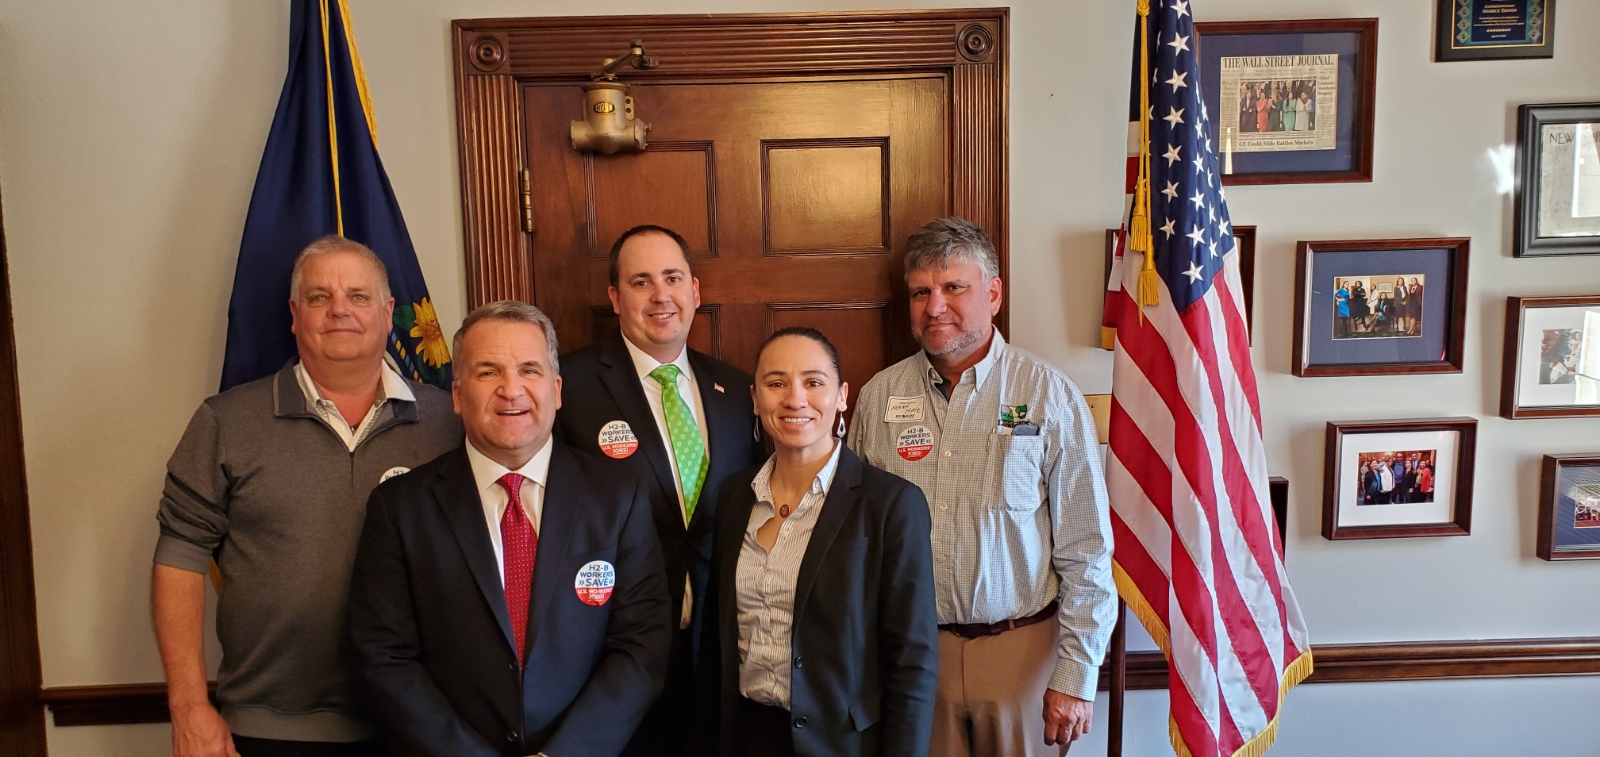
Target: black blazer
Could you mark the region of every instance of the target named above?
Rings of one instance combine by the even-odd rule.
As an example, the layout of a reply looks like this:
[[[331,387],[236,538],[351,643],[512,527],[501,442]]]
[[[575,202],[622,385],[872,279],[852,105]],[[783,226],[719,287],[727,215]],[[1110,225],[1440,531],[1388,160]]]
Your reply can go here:
[[[864,463],[845,447],[798,572],[792,633],[791,723],[797,755],[900,755],[922,757],[929,751],[938,668],[938,641],[930,536],[932,518],[922,491],[908,481]],[[715,669],[701,679],[718,681],[717,700],[702,708],[719,714],[720,754],[734,755],[739,697],[739,661],[736,592],[737,562],[755,499],[751,486],[758,467],[730,478],[722,491],[715,553],[717,621],[706,642],[719,651],[704,657]]]
[[[631,476],[556,442],[552,454],[540,527],[528,621],[526,666],[519,676],[502,584],[480,499],[464,446],[380,485],[371,496],[352,577],[348,616],[352,666],[372,711],[395,755],[520,756],[546,751],[564,757],[617,754],[660,689],[670,641],[669,601],[643,487]],[[617,578],[612,597],[599,607],[581,602],[574,588],[579,569],[592,561],[610,562]]]
[[[662,548],[673,618],[681,618],[684,581],[692,582],[694,604],[688,638],[698,639],[710,562],[718,494],[728,476],[764,459],[764,449],[753,440],[752,377],[729,365],[689,349],[689,358],[706,416],[710,463],[693,517],[686,528],[676,493],[676,476],[629,353],[619,333],[561,357],[562,406],[557,415],[555,434],[575,449],[591,453],[612,470],[630,471],[644,482]],[[601,454],[597,441],[602,427],[615,420],[627,421],[639,441],[639,449],[628,457],[617,461]]]

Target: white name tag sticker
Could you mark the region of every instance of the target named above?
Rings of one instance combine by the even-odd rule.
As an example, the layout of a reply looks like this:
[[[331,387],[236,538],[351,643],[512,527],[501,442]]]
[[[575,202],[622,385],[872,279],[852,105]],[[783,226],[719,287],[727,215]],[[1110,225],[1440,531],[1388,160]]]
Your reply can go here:
[[[897,422],[920,421],[924,420],[924,397],[920,396],[912,397],[904,397],[890,396],[887,402],[885,414],[885,422]]]
[[[598,434],[598,445],[602,453],[613,459],[624,459],[634,454],[639,445],[638,440],[626,421],[617,420],[607,423]]]
[[[404,467],[393,467],[381,475],[379,483],[380,484],[389,480],[392,478],[408,473],[411,469]]]
[[[575,587],[578,598],[586,604],[593,606],[601,606],[608,602],[613,592],[616,581],[615,569],[611,563],[604,561],[592,561],[582,566],[576,574]]]

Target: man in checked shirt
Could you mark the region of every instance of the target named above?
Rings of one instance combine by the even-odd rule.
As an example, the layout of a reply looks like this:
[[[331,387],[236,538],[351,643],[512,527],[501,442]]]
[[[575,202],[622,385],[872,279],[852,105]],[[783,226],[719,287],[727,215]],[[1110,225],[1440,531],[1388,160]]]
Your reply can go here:
[[[930,502],[940,648],[940,665],[931,756],[1059,755],[1091,726],[1098,672],[1116,615],[1108,505],[1093,419],[1080,392],[1061,371],[1006,343],[991,322],[1001,307],[1002,289],[994,247],[977,227],[952,217],[930,223],[909,237],[905,258],[911,326],[922,351],[880,372],[862,389],[848,445],[868,462],[919,484]]]

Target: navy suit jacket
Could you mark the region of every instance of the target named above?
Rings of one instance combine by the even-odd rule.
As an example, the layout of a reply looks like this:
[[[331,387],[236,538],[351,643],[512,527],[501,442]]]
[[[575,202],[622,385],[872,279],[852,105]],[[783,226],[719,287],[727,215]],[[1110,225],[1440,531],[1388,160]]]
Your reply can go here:
[[[796,754],[925,757],[930,747],[939,664],[929,508],[922,490],[902,478],[870,466],[847,448],[841,450],[838,465],[798,570],[791,633],[791,731]],[[700,713],[717,721],[701,725],[720,734],[719,754],[736,757],[740,659],[736,583],[738,560],[756,498],[750,484],[759,470],[754,468],[730,478],[721,496],[713,585],[718,614],[707,635],[708,652],[699,675],[705,694]]]
[[[715,528],[717,496],[728,476],[760,462],[765,456],[762,446],[753,440],[754,419],[750,376],[734,367],[689,349],[689,359],[705,412],[710,462],[694,514],[686,527],[677,496],[674,471],[630,355],[619,333],[560,358],[563,381],[562,406],[558,414],[554,433],[573,448],[593,454],[612,470],[631,472],[643,481],[662,548],[674,620],[681,617],[684,581],[690,581],[694,601],[688,639],[699,639]],[[610,421],[626,421],[639,441],[639,448],[630,456],[616,461],[601,454],[598,444],[600,430]]]
[[[378,486],[371,496],[352,577],[348,617],[351,663],[370,707],[395,755],[520,756],[546,751],[559,757],[613,756],[619,752],[661,688],[673,626],[659,552],[645,491],[637,479],[554,441],[540,526],[526,636],[526,662],[520,675],[502,585],[480,499],[464,446]],[[617,577],[612,596],[597,607],[580,601],[574,585],[580,568],[594,560],[612,563]]]

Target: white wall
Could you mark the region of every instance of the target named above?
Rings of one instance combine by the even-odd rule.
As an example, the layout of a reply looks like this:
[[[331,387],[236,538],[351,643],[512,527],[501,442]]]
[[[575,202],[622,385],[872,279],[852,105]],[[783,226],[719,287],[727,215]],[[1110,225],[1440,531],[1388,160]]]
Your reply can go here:
[[[1518,103],[1600,100],[1599,3],[1570,1],[1559,7],[1555,60],[1432,64],[1432,2],[1380,0],[1195,0],[1202,20],[1380,16],[1376,180],[1370,184],[1234,188],[1229,194],[1235,221],[1259,226],[1256,352],[1272,471],[1292,479],[1289,567],[1316,642],[1337,642],[1585,635],[1600,633],[1592,564],[1549,564],[1533,556],[1540,455],[1600,450],[1600,419],[1509,422],[1496,417],[1504,297],[1600,292],[1600,258],[1512,260],[1508,198],[1499,193],[1490,152],[1512,142]],[[147,578],[163,464],[194,407],[218,382],[233,263],[252,183],[284,72],[288,12],[283,2],[0,2],[0,171],[14,298],[46,686],[153,681],[161,676],[147,617]],[[1102,231],[1119,220],[1132,0],[1015,0],[1011,28],[1011,287],[1014,341],[1060,364],[1090,393],[1110,390],[1110,360],[1097,348]],[[448,20],[503,15],[830,10],[881,7],[872,2],[781,0],[578,1],[352,0],[352,11],[377,110],[383,154],[446,328],[460,323],[464,298]],[[1458,376],[1298,380],[1290,375],[1293,244],[1299,240],[1425,236],[1473,237],[1466,373]],[[1600,679],[1307,686],[1288,696],[1278,754],[1593,754],[1592,731],[1573,702],[1596,702]],[[1481,418],[1473,536],[1333,544],[1318,535],[1323,427],[1328,420],[1445,416]],[[51,729],[55,755],[158,755],[167,747],[165,726]],[[1164,693],[1131,696],[1129,755],[1162,754]],[[1075,753],[1097,754],[1103,729]]]

